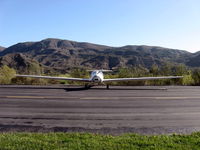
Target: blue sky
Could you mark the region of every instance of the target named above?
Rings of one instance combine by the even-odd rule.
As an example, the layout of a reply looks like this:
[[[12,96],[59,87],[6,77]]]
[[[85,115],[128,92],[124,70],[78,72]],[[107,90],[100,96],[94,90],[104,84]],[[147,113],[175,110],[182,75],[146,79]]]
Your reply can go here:
[[[186,50],[192,52],[200,51],[200,0],[0,0],[0,45],[7,47],[19,42],[32,41],[39,41],[46,38],[58,38],[84,42],[88,42],[113,46],[136,45],[145,45],[158,46]]]

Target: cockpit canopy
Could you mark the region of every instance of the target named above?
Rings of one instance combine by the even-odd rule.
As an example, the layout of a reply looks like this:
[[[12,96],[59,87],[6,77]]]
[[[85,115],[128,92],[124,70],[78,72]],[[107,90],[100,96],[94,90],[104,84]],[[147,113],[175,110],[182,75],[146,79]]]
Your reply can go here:
[[[99,74],[103,72],[100,72],[102,71],[96,70],[91,72],[91,76],[94,76]]]

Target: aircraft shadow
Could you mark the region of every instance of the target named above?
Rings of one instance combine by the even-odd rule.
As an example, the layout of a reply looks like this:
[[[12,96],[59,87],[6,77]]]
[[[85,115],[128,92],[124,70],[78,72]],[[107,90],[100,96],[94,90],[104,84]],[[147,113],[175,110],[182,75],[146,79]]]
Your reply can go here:
[[[0,88],[11,88],[9,89],[13,88],[16,89],[14,88],[21,89],[63,89],[67,92],[74,91],[78,91],[93,90],[105,90],[109,91],[120,90],[126,90],[124,91],[131,90],[167,90],[167,88],[158,88],[154,87],[156,88],[146,87],[147,88],[143,87],[130,87],[124,86],[126,87],[120,87],[122,86],[118,87],[114,86],[113,88],[111,85],[109,89],[105,88],[107,87],[101,86],[103,87],[94,86],[90,88],[86,88],[83,86],[76,86],[66,87],[68,86],[61,87],[57,87],[49,86],[51,87],[46,86],[48,87],[43,86],[39,87],[41,86],[13,86],[1,87],[0,85]]]
[[[124,88],[122,87],[118,88],[114,88],[110,87],[109,89],[103,88],[92,88],[88,90],[109,90],[107,91],[112,90],[126,90],[124,91],[129,90],[167,90],[167,88]]]

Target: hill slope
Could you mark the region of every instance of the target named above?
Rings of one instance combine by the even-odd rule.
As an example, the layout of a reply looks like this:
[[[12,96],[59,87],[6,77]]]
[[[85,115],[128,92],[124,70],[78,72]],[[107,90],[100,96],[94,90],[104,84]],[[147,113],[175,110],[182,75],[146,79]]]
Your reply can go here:
[[[66,40],[54,39],[47,39],[37,42],[31,42],[19,43],[10,47],[6,48],[5,50],[0,52],[1,60],[4,59],[4,62],[0,61],[1,64],[5,64],[7,55],[22,54],[24,59],[28,59],[33,60],[39,62],[42,66],[56,69],[62,71],[75,67],[84,67],[92,69],[102,69],[100,68],[108,69],[129,66],[142,65],[148,68],[154,64],[161,65],[166,62],[179,63],[183,63],[191,66],[195,63],[190,63],[191,60],[195,55],[186,51],[170,49],[166,48],[151,46],[130,46],[132,45],[121,47],[112,47],[94,44],[82,42],[78,42]],[[13,59],[13,61],[18,61],[16,60]]]

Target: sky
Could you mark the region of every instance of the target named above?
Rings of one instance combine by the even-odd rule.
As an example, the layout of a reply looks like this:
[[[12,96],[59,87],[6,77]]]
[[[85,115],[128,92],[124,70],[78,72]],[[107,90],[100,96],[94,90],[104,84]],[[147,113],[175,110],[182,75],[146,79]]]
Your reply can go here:
[[[0,0],[0,46],[8,47],[19,42],[34,41],[39,41],[48,38],[55,38],[64,39],[82,42],[87,42],[112,46],[137,45],[143,45],[158,46],[183,50],[186,50],[192,52],[200,51],[200,0]]]

